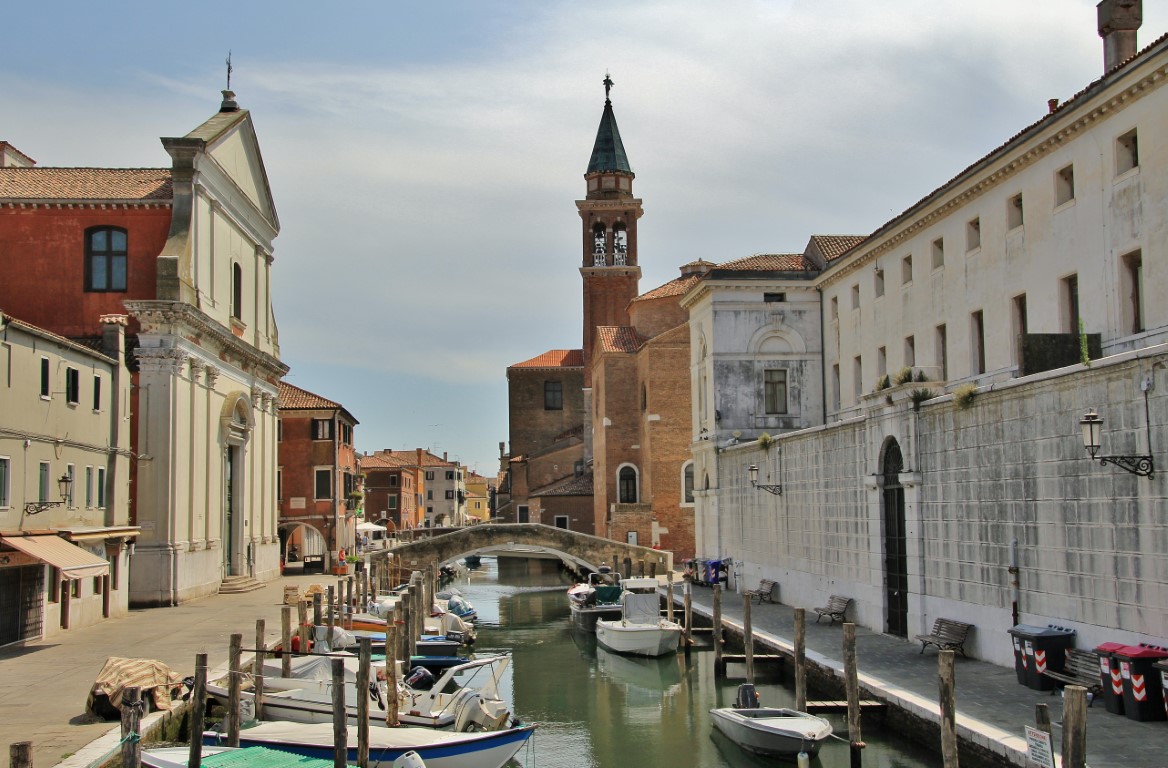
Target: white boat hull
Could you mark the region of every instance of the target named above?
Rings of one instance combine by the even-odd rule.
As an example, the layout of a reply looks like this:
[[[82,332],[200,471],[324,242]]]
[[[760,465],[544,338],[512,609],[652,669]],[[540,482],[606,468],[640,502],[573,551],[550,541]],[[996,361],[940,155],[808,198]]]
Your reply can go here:
[[[731,708],[710,709],[713,725],[728,738],[744,750],[760,755],[775,756],[794,756],[803,751],[812,757],[818,753],[823,741],[830,737],[832,730],[830,723],[823,718],[789,709],[769,708],[741,709]]]
[[[598,644],[617,653],[656,657],[676,652],[683,628],[678,624],[662,619],[655,623],[636,623],[618,619],[614,620],[601,619],[596,622],[595,628]]]

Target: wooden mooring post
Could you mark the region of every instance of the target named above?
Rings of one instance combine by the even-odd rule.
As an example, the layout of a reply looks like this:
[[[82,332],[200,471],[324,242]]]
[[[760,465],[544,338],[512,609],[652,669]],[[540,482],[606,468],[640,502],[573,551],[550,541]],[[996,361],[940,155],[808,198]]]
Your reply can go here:
[[[141,765],[141,731],[140,722],[144,704],[141,698],[141,689],[136,686],[131,686],[124,689],[121,704],[121,733],[122,741],[121,745],[122,765],[135,768]]]
[[[9,750],[10,756],[10,768],[33,768],[33,743],[30,741],[11,743]]]
[[[261,618],[256,620],[256,640],[253,670],[254,706],[254,717],[258,720],[262,720],[264,688],[264,677],[263,670],[266,646],[266,624],[265,619]]]
[[[282,606],[281,617],[281,675],[286,678],[291,677],[291,665],[292,611],[292,607],[288,605]]]
[[[237,633],[230,636],[229,655],[228,715],[229,720],[227,730],[227,746],[234,747],[239,747],[240,721],[240,699],[242,678],[241,663],[242,641],[242,634]]]
[[[356,684],[357,692],[357,740],[358,744],[357,761],[358,768],[369,768],[369,735],[370,673],[372,640],[369,636],[359,637],[359,664]]]
[[[668,621],[673,622],[675,613],[674,604],[674,575],[672,571],[666,573],[667,587],[667,600],[666,617]]]
[[[398,727],[398,698],[396,694],[398,689],[397,666],[397,661],[400,655],[398,650],[399,640],[398,620],[400,615],[400,611],[396,608],[387,613],[386,620],[386,657],[387,699],[386,726],[393,727]]]
[[[188,768],[201,768],[202,746],[201,742],[204,729],[207,695],[208,653],[198,653],[196,657],[194,686],[191,697],[190,722],[190,747],[188,755]]]
[[[298,620],[299,624],[297,633],[299,638],[299,652],[305,654],[309,653],[309,628],[307,608],[307,601],[301,600],[298,604]]]
[[[725,674],[725,667],[722,657],[722,640],[723,636],[722,617],[722,595],[720,583],[715,582],[713,589],[712,611],[713,615],[712,640],[714,651],[714,660],[715,676],[721,676]]]
[[[334,768],[347,768],[348,764],[347,757],[348,744],[347,733],[347,716],[345,700],[345,669],[343,660],[337,656],[331,660],[332,706],[333,737],[334,745],[333,751]]]
[[[743,635],[746,676],[747,682],[753,684],[754,682],[754,662],[753,633],[751,613],[752,597],[748,594],[744,594],[743,611]]]
[[[806,711],[807,703],[806,668],[806,610],[802,608],[794,608],[794,627],[795,631],[794,646],[795,676],[795,710],[802,712]]]
[[[862,768],[862,750],[864,746],[861,732],[858,675],[855,641],[855,623],[843,623],[843,646],[845,673],[845,679],[848,707],[848,722],[851,768]]]
[[[323,596],[319,591],[313,594],[313,616],[312,620],[314,629],[317,626],[321,626],[323,622]],[[313,631],[312,635],[315,635],[315,631]]]
[[[1063,716],[1062,764],[1063,768],[1086,768],[1086,728],[1087,688],[1076,685],[1066,685],[1063,690],[1064,707]]]
[[[944,768],[959,768],[957,739],[955,718],[956,714],[954,664],[955,650],[941,650],[938,656],[938,675],[941,736],[941,748]]]
[[[684,582],[683,603],[684,627],[684,650],[687,655],[690,653],[693,642],[692,637],[692,623],[693,619],[692,602],[692,583],[688,580]]]
[[[331,585],[327,589],[328,599],[327,615],[328,637],[331,645],[334,635],[334,627],[336,626],[337,606],[337,601],[333,586]]]

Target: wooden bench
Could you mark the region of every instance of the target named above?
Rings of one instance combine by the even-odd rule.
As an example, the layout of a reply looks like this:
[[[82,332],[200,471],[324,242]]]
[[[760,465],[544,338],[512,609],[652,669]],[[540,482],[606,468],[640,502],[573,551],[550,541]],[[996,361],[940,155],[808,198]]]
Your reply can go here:
[[[758,588],[753,590],[749,590],[743,593],[749,599],[758,598],[759,605],[763,602],[778,603],[779,583],[775,581],[767,579],[761,579]]]
[[[1101,694],[1103,690],[1098,656],[1093,652],[1076,649],[1067,649],[1064,669],[1060,671],[1046,669],[1042,674],[1064,685],[1078,685],[1087,689],[1092,695],[1089,699],[1088,708],[1092,705],[1095,697]]]
[[[957,650],[965,657],[964,645],[969,631],[973,628],[972,624],[944,618],[937,618],[935,622],[931,633],[918,635],[913,639],[922,643],[922,655],[927,645],[934,645],[940,650]]]
[[[814,608],[817,614],[817,623],[825,616],[829,618],[832,625],[838,619],[841,623],[845,621],[845,612],[852,599],[849,597],[838,595],[832,595],[829,599],[827,606]]]

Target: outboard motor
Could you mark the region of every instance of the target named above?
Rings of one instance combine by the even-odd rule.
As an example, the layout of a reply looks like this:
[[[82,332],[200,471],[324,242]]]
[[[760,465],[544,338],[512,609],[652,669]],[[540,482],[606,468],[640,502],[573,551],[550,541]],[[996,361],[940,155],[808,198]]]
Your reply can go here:
[[[759,696],[755,689],[754,685],[749,683],[745,683],[738,686],[735,708],[740,709],[754,709],[760,707]]]
[[[413,690],[422,691],[427,691],[431,689],[436,681],[432,672],[424,667],[420,666],[414,668],[404,680],[405,684]]]

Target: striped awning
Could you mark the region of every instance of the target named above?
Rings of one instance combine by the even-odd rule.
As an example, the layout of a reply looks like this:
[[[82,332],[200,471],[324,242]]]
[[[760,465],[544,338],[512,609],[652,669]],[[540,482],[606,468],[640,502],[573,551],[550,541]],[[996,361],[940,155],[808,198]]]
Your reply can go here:
[[[106,560],[83,549],[56,535],[35,535],[23,536],[9,535],[0,537],[0,542],[47,564],[59,569],[63,578],[71,580],[106,575],[109,571],[109,564]]]

